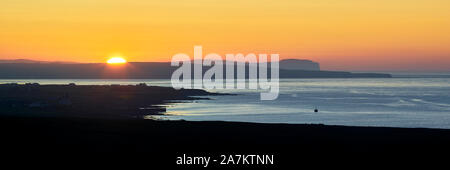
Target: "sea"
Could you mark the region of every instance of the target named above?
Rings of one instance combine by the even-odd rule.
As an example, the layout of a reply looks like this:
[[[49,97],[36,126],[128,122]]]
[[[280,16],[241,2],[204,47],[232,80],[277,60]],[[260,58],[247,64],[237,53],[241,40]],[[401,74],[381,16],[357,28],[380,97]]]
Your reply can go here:
[[[277,100],[265,101],[260,100],[260,93],[264,91],[239,89],[227,90],[208,90],[213,92],[237,94],[235,95],[209,96],[210,100],[180,101],[174,101],[168,104],[166,115],[159,119],[201,121],[229,121],[271,123],[307,124],[362,126],[426,128],[437,128],[450,129],[450,77],[444,76],[398,76],[393,78],[357,78],[335,79],[280,79],[280,91]],[[65,84],[74,83],[78,85],[102,85],[119,84],[124,85],[144,83],[155,86],[171,86],[170,80],[140,79],[25,79],[18,80],[8,79],[0,79],[0,83],[28,83],[51,84]]]

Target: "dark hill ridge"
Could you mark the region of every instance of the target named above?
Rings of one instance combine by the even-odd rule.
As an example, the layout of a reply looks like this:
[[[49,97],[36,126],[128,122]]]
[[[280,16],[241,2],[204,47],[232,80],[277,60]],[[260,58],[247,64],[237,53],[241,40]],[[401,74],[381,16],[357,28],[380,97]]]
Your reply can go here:
[[[289,59],[284,59],[286,60],[282,60],[279,62],[280,66],[281,69],[292,70],[305,70],[318,71],[320,70],[320,66],[319,63],[311,61],[312,60],[307,60]]]
[[[289,59],[288,59],[286,59],[280,61],[280,68],[284,69],[295,70],[313,70],[317,71],[321,69],[320,68],[319,63],[314,62],[310,60]],[[70,64],[77,64],[74,62],[66,62],[54,61],[56,62],[42,61],[34,60],[22,59],[2,60],[0,58],[0,63],[51,63]]]
[[[42,61],[36,60],[20,59],[13,59],[9,60],[5,59],[0,59],[0,63],[52,63],[69,64],[73,64],[77,62],[71,62],[55,61]]]
[[[103,63],[76,63],[72,64],[60,63],[0,63],[0,79],[170,79],[173,71],[177,69],[177,67],[172,67],[169,62],[131,62],[124,65],[117,65],[113,66]],[[302,69],[285,69],[281,66],[280,73],[280,78],[365,78],[388,78],[392,76],[388,74],[368,73],[354,73],[337,71],[300,70]],[[204,67],[203,71],[207,71],[208,67]],[[286,63],[284,60],[279,64]]]

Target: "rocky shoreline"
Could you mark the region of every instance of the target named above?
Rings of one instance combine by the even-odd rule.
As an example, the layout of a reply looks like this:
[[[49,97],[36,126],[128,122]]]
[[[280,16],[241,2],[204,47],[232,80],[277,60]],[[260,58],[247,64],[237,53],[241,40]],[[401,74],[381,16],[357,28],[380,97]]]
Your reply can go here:
[[[31,83],[27,84],[0,84],[0,110],[3,115],[36,116],[79,117],[84,117],[93,118],[97,117],[112,118],[140,118],[147,115],[155,115],[164,113],[166,109],[163,105],[177,101],[184,101],[208,99],[206,96],[217,95],[222,95],[217,93],[210,93],[204,90],[190,89],[176,89],[169,87],[147,86],[146,84],[130,85],[77,85],[73,84],[63,85],[40,85],[36,83]]]

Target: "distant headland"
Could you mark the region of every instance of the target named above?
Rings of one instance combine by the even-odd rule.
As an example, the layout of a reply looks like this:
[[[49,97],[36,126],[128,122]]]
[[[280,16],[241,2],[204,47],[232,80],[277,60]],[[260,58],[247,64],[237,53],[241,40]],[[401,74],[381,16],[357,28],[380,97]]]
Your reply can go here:
[[[172,67],[169,62],[132,62],[119,66],[112,66],[105,63],[81,63],[59,62],[46,62],[38,61],[17,59],[19,60],[0,60],[0,79],[170,79],[173,71],[177,70],[177,67]],[[389,74],[373,73],[354,73],[342,71],[328,71],[320,70],[320,65],[316,62],[308,60],[287,59],[287,60],[280,60],[280,78],[388,78],[393,77]],[[246,68],[248,71],[248,64]]]

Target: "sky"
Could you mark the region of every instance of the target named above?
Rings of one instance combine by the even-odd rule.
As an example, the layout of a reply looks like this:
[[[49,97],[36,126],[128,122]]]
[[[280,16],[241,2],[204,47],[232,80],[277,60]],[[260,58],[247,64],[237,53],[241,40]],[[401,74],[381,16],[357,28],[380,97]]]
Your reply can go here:
[[[129,61],[170,61],[172,56],[177,53],[193,54],[193,45],[202,45],[204,53],[217,53],[224,56],[229,53],[268,53],[279,53],[281,59],[293,58],[306,59],[320,62],[322,69],[330,70],[427,71],[450,71],[450,1],[446,0],[271,0],[154,0],[24,0],[0,0],[0,59],[26,59],[52,61],[105,62],[110,56],[122,55]]]

